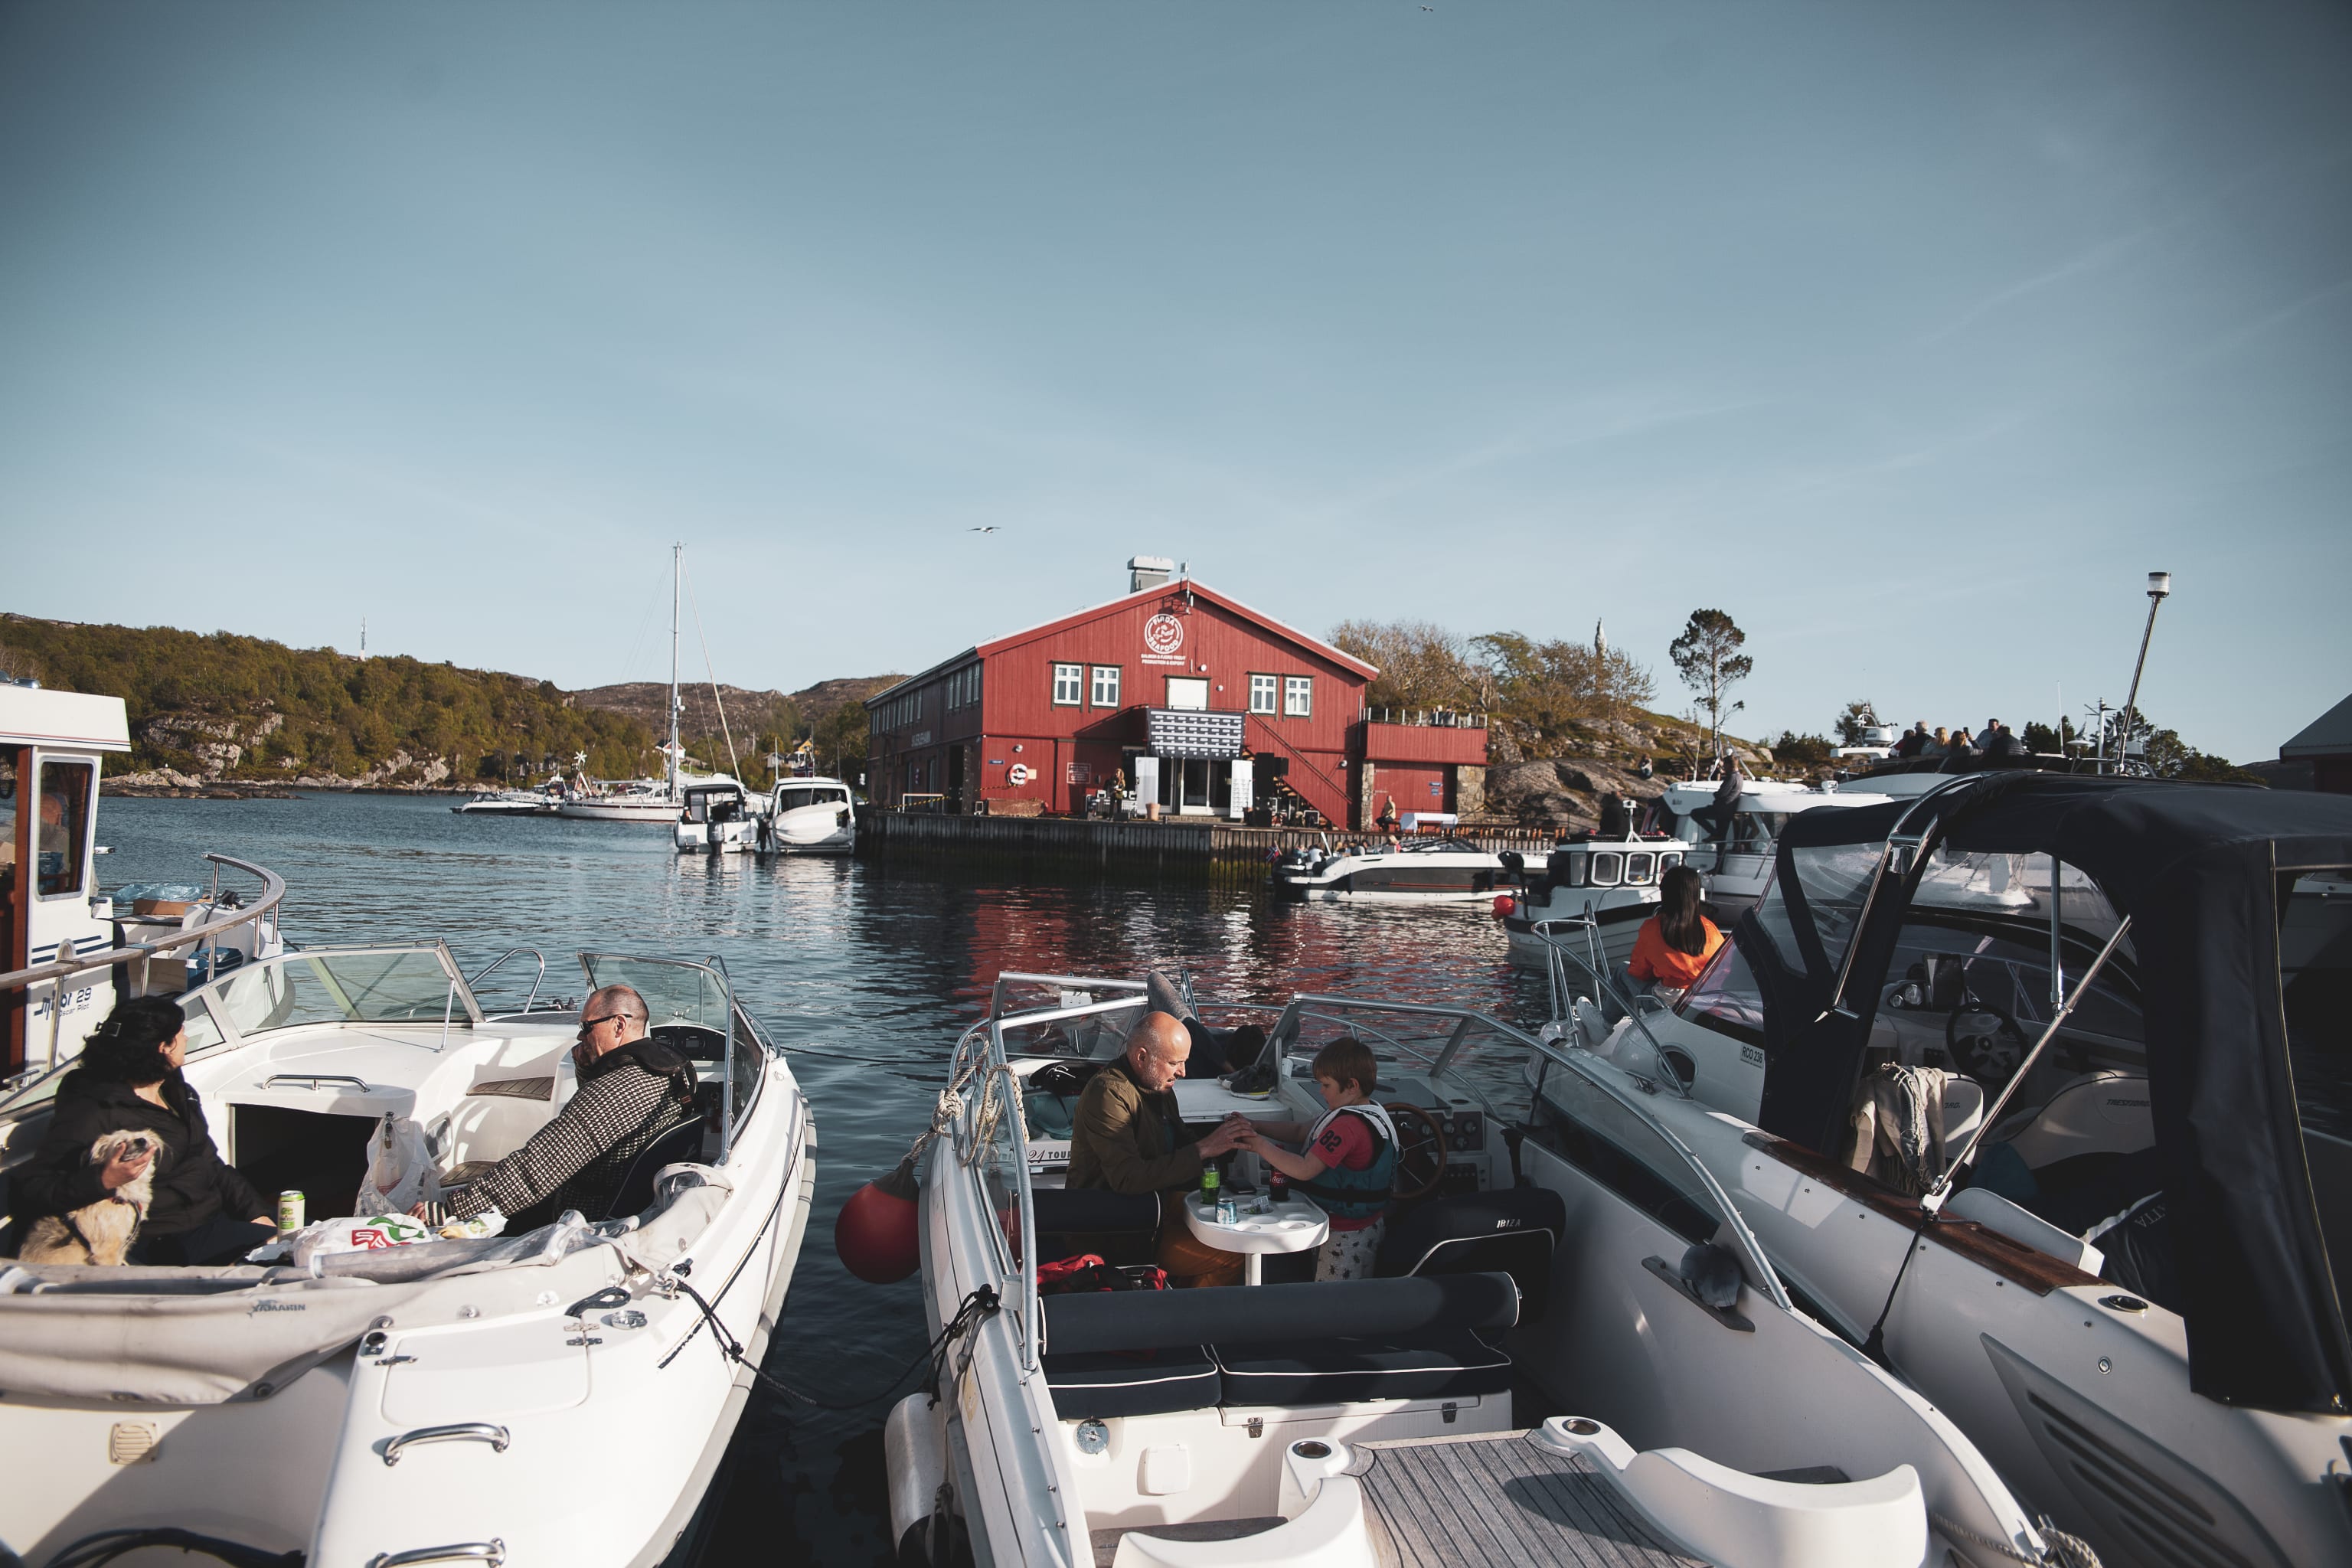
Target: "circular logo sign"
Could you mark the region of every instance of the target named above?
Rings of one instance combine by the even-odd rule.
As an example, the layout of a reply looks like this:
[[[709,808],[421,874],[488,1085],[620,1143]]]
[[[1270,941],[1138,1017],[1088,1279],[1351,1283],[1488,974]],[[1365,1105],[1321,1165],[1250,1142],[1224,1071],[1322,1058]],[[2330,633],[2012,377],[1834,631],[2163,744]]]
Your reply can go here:
[[[1151,616],[1144,626],[1144,639],[1147,649],[1155,655],[1169,656],[1177,653],[1182,646],[1183,635],[1182,624],[1175,616],[1163,612]]]
[[[1016,786],[1025,784],[1032,776],[1031,771],[1025,763],[1014,763],[1008,771],[1007,776],[1010,783]]]

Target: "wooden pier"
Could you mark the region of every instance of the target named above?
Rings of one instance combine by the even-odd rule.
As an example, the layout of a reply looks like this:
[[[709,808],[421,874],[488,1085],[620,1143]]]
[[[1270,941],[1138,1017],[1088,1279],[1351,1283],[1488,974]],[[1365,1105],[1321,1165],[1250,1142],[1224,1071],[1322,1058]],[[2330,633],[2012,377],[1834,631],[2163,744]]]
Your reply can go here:
[[[866,856],[925,855],[978,863],[1039,865],[1242,884],[1265,876],[1271,861],[1293,847],[1338,849],[1386,842],[1388,835],[1327,829],[1252,827],[1209,818],[1177,818],[1153,822],[1060,817],[950,815],[858,807],[858,853]],[[1549,832],[1512,828],[1464,827],[1447,837],[1493,852],[1549,853],[1556,838]]]

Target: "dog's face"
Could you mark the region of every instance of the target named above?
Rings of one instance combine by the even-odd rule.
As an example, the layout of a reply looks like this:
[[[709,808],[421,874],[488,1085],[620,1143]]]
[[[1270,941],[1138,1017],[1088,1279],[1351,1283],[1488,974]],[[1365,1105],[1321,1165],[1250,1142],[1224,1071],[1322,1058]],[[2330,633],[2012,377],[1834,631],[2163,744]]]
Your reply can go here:
[[[93,1146],[91,1157],[94,1164],[104,1165],[118,1158],[135,1158],[142,1153],[151,1157],[162,1153],[163,1145],[160,1136],[146,1131],[127,1131],[105,1134]]]

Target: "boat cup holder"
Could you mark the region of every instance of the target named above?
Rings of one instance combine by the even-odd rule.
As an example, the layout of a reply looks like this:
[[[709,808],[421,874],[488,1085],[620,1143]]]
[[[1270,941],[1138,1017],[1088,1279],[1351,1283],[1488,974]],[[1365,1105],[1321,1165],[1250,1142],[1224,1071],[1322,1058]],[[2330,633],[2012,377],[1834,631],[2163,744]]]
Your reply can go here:
[[[1599,1434],[1601,1429],[1600,1424],[1588,1418],[1572,1417],[1563,1420],[1562,1426],[1568,1433],[1581,1436],[1591,1436]]]
[[[1321,1460],[1330,1458],[1332,1450],[1329,1445],[1319,1440],[1307,1439],[1292,1443],[1290,1452],[1300,1458],[1310,1460]]]
[[[2128,1313],[2141,1313],[2148,1310],[2148,1303],[2145,1300],[2128,1294],[2112,1294],[2099,1298],[2099,1305],[2113,1310]]]

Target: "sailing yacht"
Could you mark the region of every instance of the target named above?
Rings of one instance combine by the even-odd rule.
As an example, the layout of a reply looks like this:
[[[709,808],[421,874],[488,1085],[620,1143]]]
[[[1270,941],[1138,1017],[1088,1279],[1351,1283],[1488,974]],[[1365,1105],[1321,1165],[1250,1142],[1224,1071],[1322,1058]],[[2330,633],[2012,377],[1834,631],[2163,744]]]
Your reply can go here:
[[[573,819],[613,822],[676,824],[680,821],[688,806],[687,791],[690,786],[741,785],[731,774],[689,774],[683,770],[679,717],[681,710],[678,671],[683,544],[673,544],[673,611],[668,741],[662,750],[667,764],[664,778],[631,781],[616,788],[577,774],[573,791],[554,808],[554,815]]]

